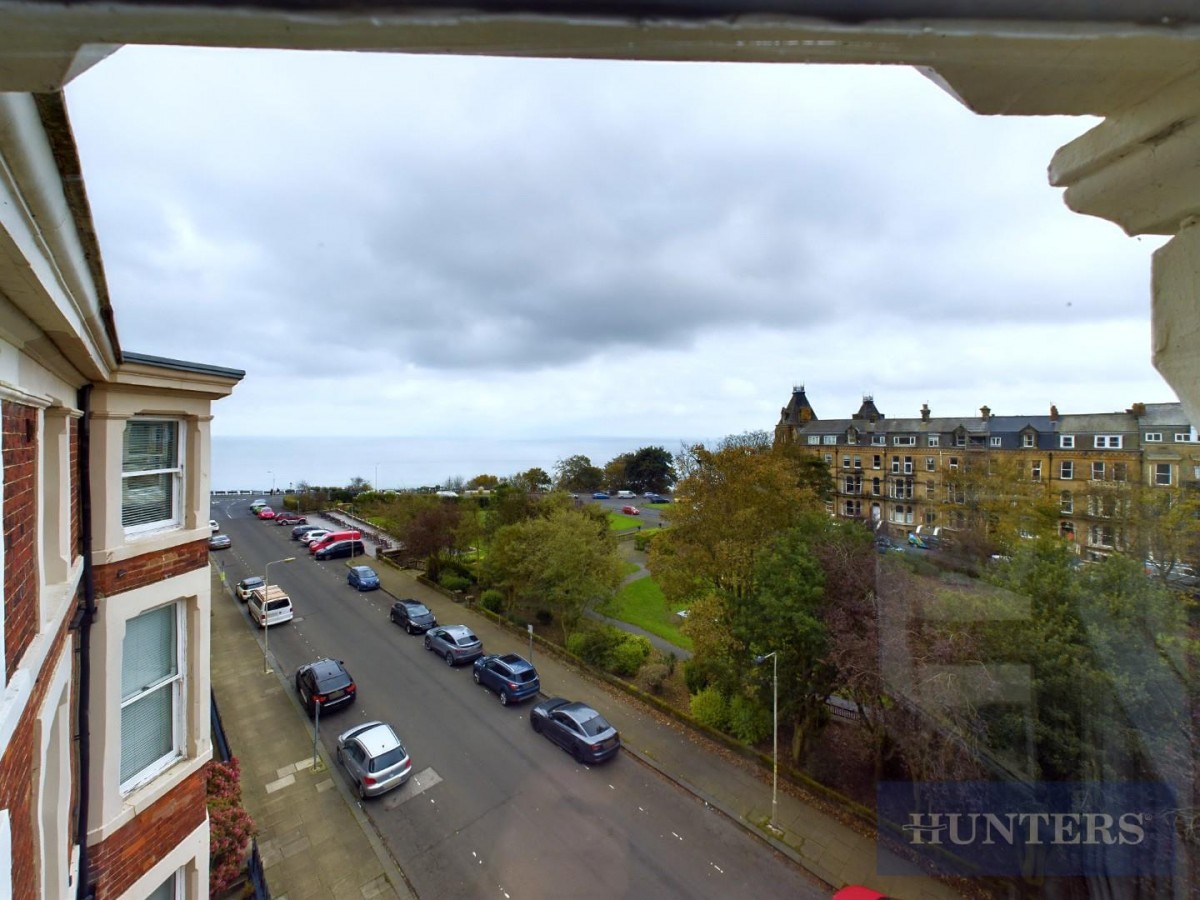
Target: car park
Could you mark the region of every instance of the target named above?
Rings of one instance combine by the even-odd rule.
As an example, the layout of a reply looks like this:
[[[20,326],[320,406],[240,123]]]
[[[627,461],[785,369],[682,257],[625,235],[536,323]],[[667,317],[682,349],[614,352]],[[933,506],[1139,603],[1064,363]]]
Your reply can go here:
[[[632,516],[636,516],[640,515],[640,509],[634,506],[630,505],[622,506],[622,513],[628,515]]]
[[[302,524],[294,527],[291,533],[291,540],[300,540],[304,535],[315,531],[322,530],[321,526],[308,524]]]
[[[404,784],[412,774],[411,758],[392,726],[380,721],[370,721],[355,726],[338,737],[336,757],[346,770],[361,800],[380,795]]]
[[[602,491],[597,491],[592,494],[593,499],[602,500],[610,499],[610,495],[606,492]]]
[[[395,624],[403,626],[409,634],[417,634],[424,633],[437,625],[436,617],[425,605],[415,599],[402,599],[394,602],[389,613],[390,620]]]
[[[218,533],[211,535],[208,541],[208,546],[209,550],[214,550],[229,549],[232,545],[232,540],[228,535]]]
[[[568,752],[580,763],[598,763],[610,758],[619,752],[621,744],[618,731],[594,709],[580,702],[572,702],[562,698],[554,698],[537,703],[530,711],[530,723],[534,732],[542,734]]]
[[[320,560],[343,558],[349,558],[355,556],[366,556],[365,544],[360,540],[341,540],[322,545],[313,555],[315,559]]]
[[[265,584],[264,579],[260,576],[250,576],[236,583],[236,592],[239,599],[243,601],[247,601],[255,589],[262,588]]]
[[[460,663],[471,661],[483,655],[482,643],[466,625],[437,626],[425,632],[424,649],[435,652],[444,659],[447,665],[452,667]]]
[[[350,566],[347,576],[348,584],[360,591],[368,591],[380,588],[380,581],[378,575],[370,566]]]
[[[524,700],[536,695],[540,689],[540,682],[537,671],[532,664],[517,654],[506,654],[502,655],[486,655],[474,661],[473,676],[475,683],[490,688],[496,692],[502,705]]]
[[[324,658],[302,666],[296,672],[295,683],[301,702],[310,718],[315,716],[318,706],[322,713],[350,705],[356,700],[356,684],[342,661]]]

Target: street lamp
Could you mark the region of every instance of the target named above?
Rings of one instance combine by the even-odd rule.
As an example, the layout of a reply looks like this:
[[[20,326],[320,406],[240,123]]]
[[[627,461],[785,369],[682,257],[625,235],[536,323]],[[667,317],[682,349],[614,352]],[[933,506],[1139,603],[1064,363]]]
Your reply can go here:
[[[779,830],[776,824],[777,810],[778,756],[778,681],[777,652],[773,650],[770,654],[755,656],[754,665],[762,665],[769,659],[773,659],[773,770],[772,793],[772,809],[769,827],[773,832]]]
[[[272,485],[270,495],[273,496],[275,489],[275,475],[272,471],[268,470],[267,474],[271,475],[272,479]]]
[[[264,675],[272,672],[269,663],[269,629],[270,625],[268,607],[270,600],[270,593],[269,570],[270,566],[277,563],[289,563],[294,561],[296,557],[288,557],[283,559],[267,562],[264,569],[263,606],[264,652]]]

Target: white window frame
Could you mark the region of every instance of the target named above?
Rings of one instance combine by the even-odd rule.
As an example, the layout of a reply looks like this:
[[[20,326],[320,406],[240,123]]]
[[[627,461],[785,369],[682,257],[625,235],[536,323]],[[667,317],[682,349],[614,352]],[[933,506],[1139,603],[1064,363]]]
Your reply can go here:
[[[950,457],[948,463],[948,467],[950,471],[957,471],[959,468],[959,457]]]
[[[131,427],[143,424],[164,424],[173,425],[175,429],[175,456],[174,465],[150,470],[125,470],[123,457],[121,478],[122,486],[122,522],[124,518],[125,498],[125,484],[127,479],[158,475],[171,475],[170,501],[172,514],[163,519],[127,525],[123,525],[126,535],[133,535],[179,528],[183,523],[183,504],[184,488],[183,481],[185,445],[186,434],[183,422],[177,419],[144,417],[128,419],[122,444],[122,453]]]
[[[1095,435],[1093,439],[1095,448],[1100,449],[1122,449],[1123,439],[1123,435]]]
[[[1154,482],[1155,486],[1169,486],[1173,483],[1172,478],[1171,463],[1156,463],[1154,466]],[[1166,480],[1161,479],[1165,473]]]
[[[186,737],[186,689],[187,685],[186,650],[186,610],[183,602],[176,602],[165,607],[161,606],[145,610],[125,623],[128,629],[128,623],[141,616],[155,613],[164,608],[173,608],[175,620],[175,672],[120,699],[121,714],[136,703],[147,699],[160,691],[169,691],[171,698],[171,747],[166,753],[121,781],[120,790],[122,794],[128,794],[156,777],[184,756]],[[122,673],[124,668],[126,649],[122,647]],[[124,760],[123,735],[122,737],[121,764]]]
[[[850,461],[851,461],[849,456],[842,456],[842,469],[850,469]]]
[[[1059,447],[1062,449],[1075,449],[1075,436],[1072,434],[1063,434],[1059,436]]]
[[[819,435],[807,435],[807,445],[818,445],[821,443],[821,439]]]
[[[1148,443],[1162,442],[1162,432],[1148,432],[1144,434],[1144,441]]]
[[[1180,443],[1188,443],[1195,442],[1196,439],[1192,432],[1184,432],[1182,433],[1175,433],[1174,438],[1175,442]]]
[[[1059,510],[1060,514],[1073,515],[1073,494],[1067,490],[1060,493],[1060,503]]]
[[[1042,464],[1041,460],[1036,460],[1031,462],[1031,481],[1040,481],[1041,479]]]
[[[856,455],[853,459],[853,468],[857,470],[862,468],[862,463],[861,456]]]
[[[882,470],[882,454],[873,454],[872,459],[872,469],[877,470]]]
[[[838,435],[824,435],[822,438],[823,444],[828,445],[836,445],[838,442]]]
[[[1073,460],[1064,460],[1060,462],[1060,472],[1059,474],[1060,480],[1073,480],[1073,470],[1074,472]]]
[[[900,446],[911,447],[916,445],[916,440],[915,436],[909,435],[899,435],[893,437],[893,442],[894,446]]]
[[[1022,447],[1027,449],[1036,447],[1036,435],[1030,431],[1022,435]]]
[[[925,464],[926,471],[931,472],[936,471],[936,457],[926,457],[925,460],[926,466]]]
[[[1002,446],[1002,438],[999,436],[991,436],[989,439],[989,443],[991,447],[998,448]]]
[[[886,435],[873,435],[871,441],[871,446],[886,446]]]
[[[824,462],[828,465],[832,465],[833,459],[832,454],[826,453],[824,456]]]
[[[1105,481],[1105,463],[1102,461],[1092,461],[1091,466],[1091,480],[1096,481]]]
[[[927,446],[933,448],[940,447],[940,435],[934,434],[927,435]]]
[[[905,456],[903,459],[903,470],[904,474],[909,475],[913,474],[914,470],[914,464],[913,457],[909,456]]]

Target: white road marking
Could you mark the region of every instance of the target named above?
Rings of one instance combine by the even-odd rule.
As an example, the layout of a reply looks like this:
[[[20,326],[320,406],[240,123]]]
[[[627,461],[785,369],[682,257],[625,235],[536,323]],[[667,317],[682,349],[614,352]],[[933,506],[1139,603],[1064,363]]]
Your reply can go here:
[[[684,839],[677,833],[672,831],[672,835],[676,837],[676,838],[681,841]]]
[[[713,864],[710,860],[710,864],[719,874],[724,874],[722,869],[714,863]]]

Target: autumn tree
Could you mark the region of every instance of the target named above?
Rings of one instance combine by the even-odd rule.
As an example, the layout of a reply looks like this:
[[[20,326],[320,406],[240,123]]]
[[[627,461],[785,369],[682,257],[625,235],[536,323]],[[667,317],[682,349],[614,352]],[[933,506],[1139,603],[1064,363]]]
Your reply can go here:
[[[605,472],[593,465],[589,457],[582,455],[574,455],[555,463],[555,486],[567,492],[589,493],[599,490],[604,483]]]
[[[994,554],[1009,555],[1021,540],[1038,536],[1049,537],[1057,534],[1058,500],[1049,495],[1044,481],[1032,479],[1025,468],[1025,461],[1017,454],[966,449],[960,460],[958,469],[947,472],[944,482],[934,487],[950,505],[950,521],[943,523],[953,526],[956,552],[977,561],[985,560]]]
[[[1124,543],[1138,561],[1153,561],[1149,571],[1165,586],[1170,585],[1183,566],[1200,569],[1200,497],[1195,490],[1146,485],[1121,485],[1122,498],[1118,508],[1123,515]]]
[[[546,517],[534,517],[501,528],[496,534],[485,562],[485,573],[489,582],[505,591],[510,605],[521,604],[547,610],[555,615],[565,639],[577,626],[584,613],[597,603],[611,596],[620,584],[623,573],[615,542],[608,534],[604,523],[583,511],[561,508]]]
[[[489,474],[480,474],[475,476],[467,482],[466,487],[469,489],[490,490],[495,488],[500,482],[500,477]]]
[[[437,579],[446,554],[458,547],[461,512],[459,504],[436,498],[434,502],[418,510],[413,516],[402,533],[406,551],[415,558],[424,558],[426,562],[426,572],[430,578]]]

